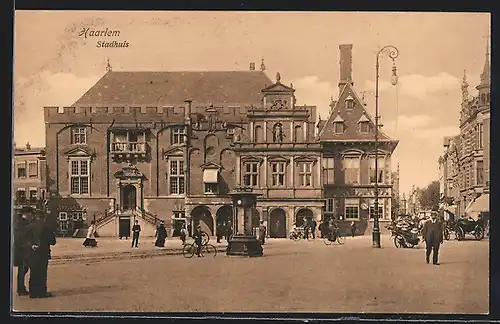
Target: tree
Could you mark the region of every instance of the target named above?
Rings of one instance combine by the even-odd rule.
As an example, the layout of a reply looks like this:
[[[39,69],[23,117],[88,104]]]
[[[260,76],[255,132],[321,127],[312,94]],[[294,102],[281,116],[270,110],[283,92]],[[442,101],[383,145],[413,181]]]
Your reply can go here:
[[[419,202],[421,207],[426,210],[438,210],[439,206],[440,196],[440,186],[439,181],[432,181],[426,188],[418,190],[418,194],[417,198]]]

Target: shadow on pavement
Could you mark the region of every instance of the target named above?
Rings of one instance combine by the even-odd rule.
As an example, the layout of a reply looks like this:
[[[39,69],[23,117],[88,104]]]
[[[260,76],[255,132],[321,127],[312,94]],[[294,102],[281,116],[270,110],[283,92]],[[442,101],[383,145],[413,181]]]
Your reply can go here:
[[[120,285],[110,286],[112,285],[104,285],[102,286],[97,286],[79,287],[68,289],[52,290],[51,292],[53,293],[54,297],[62,297],[76,295],[89,294],[101,292],[116,291],[120,291],[127,287],[126,286]]]

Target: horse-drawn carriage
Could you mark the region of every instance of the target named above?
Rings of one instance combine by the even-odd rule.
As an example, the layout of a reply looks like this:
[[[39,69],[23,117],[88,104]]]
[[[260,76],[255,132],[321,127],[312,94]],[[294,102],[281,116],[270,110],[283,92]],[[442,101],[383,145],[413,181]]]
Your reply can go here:
[[[484,229],[484,225],[481,219],[476,220],[470,217],[466,218],[459,218],[454,225],[454,230],[456,239],[460,241],[464,240],[466,234],[470,234],[474,236],[476,240],[482,240],[485,234]]]

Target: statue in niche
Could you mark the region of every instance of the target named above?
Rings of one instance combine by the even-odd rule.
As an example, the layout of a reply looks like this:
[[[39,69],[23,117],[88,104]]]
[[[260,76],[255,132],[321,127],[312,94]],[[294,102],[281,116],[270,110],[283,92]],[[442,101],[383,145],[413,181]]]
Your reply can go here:
[[[273,142],[278,143],[278,142],[281,143],[283,142],[285,136],[283,130],[282,124],[279,123],[275,124],[275,125],[273,129]]]

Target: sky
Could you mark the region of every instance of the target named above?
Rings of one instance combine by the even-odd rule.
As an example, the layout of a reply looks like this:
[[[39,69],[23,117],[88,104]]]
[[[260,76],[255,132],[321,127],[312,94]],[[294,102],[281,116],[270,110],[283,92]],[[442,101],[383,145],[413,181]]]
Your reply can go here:
[[[353,80],[356,91],[365,98],[368,112],[373,116],[375,103],[375,63],[377,50],[386,45],[394,45],[400,50],[396,63],[399,82],[395,87],[390,84],[392,61],[386,56],[380,56],[379,109],[384,132],[399,142],[392,159],[392,168],[400,167],[400,193],[408,192],[412,186],[424,187],[438,178],[438,159],[443,151],[443,137],[457,134],[461,97],[461,84],[465,69],[471,94],[475,93],[484,64],[490,26],[490,13],[484,13],[282,12],[198,12],[172,11],[168,12],[16,11],[14,33],[14,141],[19,145],[45,146],[43,106],[70,106],[105,74],[108,58],[114,71],[190,71],[208,70],[219,71],[248,70],[250,62],[255,62],[258,70],[263,57],[269,78],[273,80],[279,71],[282,83],[295,85],[297,104],[315,105],[322,119],[328,118],[330,97],[338,97],[339,65],[339,44],[353,44]],[[80,36],[84,28],[120,31],[119,36],[101,37]],[[99,40],[129,42],[127,48],[97,48]]]

